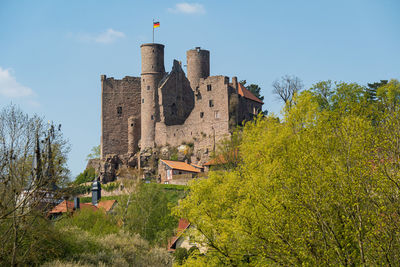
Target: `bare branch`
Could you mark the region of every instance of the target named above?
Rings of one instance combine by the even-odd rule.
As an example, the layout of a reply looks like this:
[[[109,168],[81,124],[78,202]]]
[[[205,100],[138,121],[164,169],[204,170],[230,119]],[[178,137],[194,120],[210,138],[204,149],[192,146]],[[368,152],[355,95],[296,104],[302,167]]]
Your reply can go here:
[[[281,100],[286,104],[290,106],[292,105],[293,97],[295,94],[303,89],[303,84],[300,78],[293,76],[286,75],[281,78],[281,80],[275,80],[272,85],[274,89],[273,88],[273,93]]]

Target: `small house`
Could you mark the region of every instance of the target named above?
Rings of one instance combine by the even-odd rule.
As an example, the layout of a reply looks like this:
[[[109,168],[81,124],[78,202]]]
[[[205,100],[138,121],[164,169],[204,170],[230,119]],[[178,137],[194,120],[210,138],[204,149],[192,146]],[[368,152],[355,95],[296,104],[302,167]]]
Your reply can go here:
[[[75,196],[74,201],[69,201],[65,200],[53,208],[48,214],[49,217],[54,219],[62,215],[67,213],[72,214],[78,210],[91,210],[95,211],[97,210],[101,210],[107,213],[111,212],[117,203],[117,200],[101,200],[101,187],[100,182],[94,181],[92,185],[92,203],[80,203],[80,198]]]
[[[194,238],[196,230],[196,227],[190,223],[185,219],[180,218],[179,222],[178,227],[176,234],[169,242],[168,246],[168,250],[169,252],[173,252],[178,248],[184,248],[188,250],[193,246],[198,248],[200,253],[205,253],[208,249],[203,245],[197,242],[198,238]],[[204,236],[200,235],[201,239],[204,239]]]
[[[201,168],[193,166],[190,164],[184,162],[176,161],[164,160],[160,160],[159,165],[159,169],[158,167],[161,183],[168,184],[178,184],[185,185],[191,179],[195,177],[198,173],[203,172]]]

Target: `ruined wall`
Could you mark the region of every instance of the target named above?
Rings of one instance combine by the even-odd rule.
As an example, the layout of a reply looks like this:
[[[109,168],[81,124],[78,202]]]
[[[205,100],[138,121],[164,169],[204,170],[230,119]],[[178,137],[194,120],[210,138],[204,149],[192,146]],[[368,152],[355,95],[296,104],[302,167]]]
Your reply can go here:
[[[195,106],[191,113],[183,125],[176,125],[168,126],[160,122],[156,123],[156,144],[160,146],[168,145],[177,146],[184,142],[189,143],[194,143],[194,150],[193,161],[204,163],[220,141],[229,136],[229,78],[224,76],[214,76],[204,79],[200,79],[199,86],[194,98],[195,100]]]
[[[132,154],[136,153],[139,149],[138,145],[139,145],[140,138],[141,132],[141,121],[140,116],[136,115],[137,116],[130,116],[128,119],[128,154]]]
[[[139,124],[134,127],[140,127],[140,117],[141,85],[140,78],[127,76],[121,80],[119,80],[112,78],[107,78],[104,74],[101,77],[102,96],[101,117],[101,129],[102,133],[101,138],[101,157],[103,158],[108,154],[124,154],[128,152],[128,120],[130,117],[139,118]],[[133,138],[139,139],[140,136]]]
[[[170,125],[179,125],[184,123],[187,118],[190,114],[194,107],[194,94],[190,86],[189,80],[186,77],[184,72],[181,67],[180,63],[178,61],[174,60],[172,71],[170,73],[165,79],[159,89],[160,120],[162,122],[169,126]]]

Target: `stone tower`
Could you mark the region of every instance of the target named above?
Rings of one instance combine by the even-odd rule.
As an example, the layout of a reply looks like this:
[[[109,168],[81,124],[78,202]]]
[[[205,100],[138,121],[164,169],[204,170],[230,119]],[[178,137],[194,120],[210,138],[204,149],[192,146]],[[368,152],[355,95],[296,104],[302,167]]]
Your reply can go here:
[[[155,122],[159,119],[158,103],[158,88],[160,80],[162,79],[165,73],[164,62],[164,45],[153,43],[141,44],[141,58],[142,62],[141,75],[141,144],[141,150],[148,148],[153,148],[155,144]]]
[[[210,54],[208,50],[203,50],[199,47],[187,51],[187,76],[192,88],[194,89],[198,86],[200,78],[205,78],[209,77],[210,73]]]

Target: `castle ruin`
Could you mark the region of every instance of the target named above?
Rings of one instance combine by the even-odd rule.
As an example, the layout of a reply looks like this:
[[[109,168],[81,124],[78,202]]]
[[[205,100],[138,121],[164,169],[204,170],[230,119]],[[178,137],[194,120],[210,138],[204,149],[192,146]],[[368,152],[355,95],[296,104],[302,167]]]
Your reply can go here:
[[[230,136],[232,130],[246,120],[250,120],[262,110],[263,103],[242,85],[238,82],[236,77],[232,77],[231,82],[227,76],[210,76],[210,52],[199,47],[187,51],[187,76],[183,70],[181,63],[174,60],[172,69],[169,73],[165,72],[164,61],[164,45],[153,43],[141,44],[141,77],[135,77],[127,76],[119,80],[101,75],[102,100],[101,115],[101,159],[106,162],[113,158],[132,166],[143,166],[141,155],[154,153],[155,149],[165,147],[175,147],[185,144],[191,144],[193,150],[189,160],[194,163],[201,164],[209,160],[210,155],[220,141]]]

